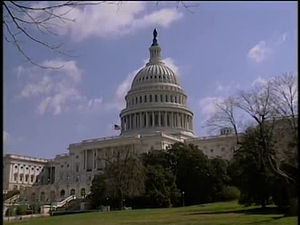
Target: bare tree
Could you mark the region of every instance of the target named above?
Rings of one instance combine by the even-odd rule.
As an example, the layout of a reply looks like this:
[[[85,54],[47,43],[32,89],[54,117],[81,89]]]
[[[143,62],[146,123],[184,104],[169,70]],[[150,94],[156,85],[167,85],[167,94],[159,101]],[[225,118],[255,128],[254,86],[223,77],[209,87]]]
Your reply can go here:
[[[108,163],[104,172],[106,176],[105,183],[107,188],[110,195],[116,197],[119,201],[119,205],[120,209],[123,209],[123,202],[124,196],[134,196],[139,195],[144,192],[144,182],[145,178],[144,167],[140,159],[138,154],[133,151],[130,146],[126,147],[124,146],[121,150],[109,152],[106,153],[105,157],[99,157],[98,160],[102,160]]]
[[[60,69],[63,65],[59,67],[51,67],[43,65],[34,60],[24,48],[24,41],[29,41],[37,44],[57,53],[69,56],[75,56],[62,50],[63,42],[58,40],[58,35],[56,32],[56,28],[61,28],[58,22],[62,24],[74,23],[76,18],[70,19],[68,15],[71,11],[78,7],[93,6],[101,4],[113,4],[118,6],[117,11],[122,3],[122,1],[76,1],[56,2],[52,2],[39,5],[31,2],[9,1],[3,1],[4,15],[3,20],[3,24],[5,28],[4,37],[7,42],[13,44],[24,58],[29,62],[34,65],[44,69]],[[189,8],[198,6],[194,4],[187,4],[181,1],[175,1],[177,8],[182,6],[192,12]],[[50,35],[54,42],[58,43],[50,43],[47,41]],[[38,34],[33,31],[33,28],[37,28]],[[155,3],[158,5],[158,1]]]
[[[224,102],[220,105],[217,105],[218,110],[217,114],[212,116],[208,122],[209,124],[213,125],[219,122],[221,125],[225,124],[236,124],[235,116],[232,112],[234,107],[241,110],[249,116],[253,122],[255,127],[259,130],[259,134],[260,146],[262,150],[262,156],[266,157],[267,165],[275,175],[284,180],[288,184],[292,199],[294,197],[296,188],[298,184],[294,177],[282,170],[282,165],[287,164],[295,170],[298,170],[298,157],[297,150],[298,142],[294,143],[294,147],[292,150],[288,147],[292,136],[293,140],[297,140],[297,136],[298,128],[297,124],[298,120],[297,109],[298,105],[297,98],[298,95],[296,81],[296,76],[291,74],[286,74],[268,81],[266,84],[259,86],[255,86],[252,90],[239,92],[234,102]],[[276,147],[274,149],[274,142]]]
[[[236,99],[233,97],[228,97],[228,98],[220,102],[216,102],[215,107],[216,107],[216,111],[206,122],[206,126],[209,127],[213,129],[217,129],[229,127],[233,129],[236,136],[237,143],[239,143],[238,126],[235,115],[235,105]]]

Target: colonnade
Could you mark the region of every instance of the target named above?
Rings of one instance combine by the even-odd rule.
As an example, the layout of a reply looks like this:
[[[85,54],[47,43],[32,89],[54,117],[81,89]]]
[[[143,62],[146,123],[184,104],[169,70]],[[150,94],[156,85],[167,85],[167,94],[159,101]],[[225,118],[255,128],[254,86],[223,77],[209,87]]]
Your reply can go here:
[[[192,116],[189,115],[184,113],[164,111],[146,111],[148,112],[144,112],[134,113],[126,115],[121,118],[121,127],[122,131],[141,129],[145,128],[158,127],[162,127],[181,128],[189,130],[193,130],[193,127]]]

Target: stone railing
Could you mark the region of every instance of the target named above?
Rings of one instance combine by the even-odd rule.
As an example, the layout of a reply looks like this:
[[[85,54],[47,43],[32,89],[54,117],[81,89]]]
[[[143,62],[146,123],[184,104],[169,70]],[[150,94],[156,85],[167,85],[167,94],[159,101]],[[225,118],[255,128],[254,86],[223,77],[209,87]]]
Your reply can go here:
[[[52,207],[56,208],[57,207],[61,207],[68,203],[69,202],[77,198],[76,197],[75,195],[72,195],[66,198],[60,202],[53,203],[52,206]]]

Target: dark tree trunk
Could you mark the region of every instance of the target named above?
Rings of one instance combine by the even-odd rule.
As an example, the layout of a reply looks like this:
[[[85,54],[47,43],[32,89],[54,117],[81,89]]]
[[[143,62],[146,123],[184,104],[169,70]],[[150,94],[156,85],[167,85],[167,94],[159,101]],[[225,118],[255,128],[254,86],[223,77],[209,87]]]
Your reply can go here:
[[[122,210],[123,210],[123,192],[120,188],[119,193],[119,209]]]

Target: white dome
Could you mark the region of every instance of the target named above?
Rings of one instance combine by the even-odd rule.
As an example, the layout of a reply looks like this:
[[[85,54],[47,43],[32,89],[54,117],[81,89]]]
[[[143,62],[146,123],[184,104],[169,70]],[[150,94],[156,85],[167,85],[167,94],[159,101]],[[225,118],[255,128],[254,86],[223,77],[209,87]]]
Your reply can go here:
[[[143,85],[151,83],[165,83],[179,85],[179,82],[176,74],[168,67],[163,64],[157,64],[159,65],[151,64],[150,64],[139,71],[135,77],[132,84],[132,88],[138,85]]]
[[[146,66],[139,71],[133,80],[131,87],[126,96],[126,108],[120,112],[121,122],[121,135],[144,134],[155,133],[159,131],[167,133],[189,136],[193,136],[193,114],[186,104],[187,97],[180,85],[177,75],[161,61],[161,48],[157,43],[156,36],[154,36],[153,43],[149,49],[150,51],[150,59]]]

